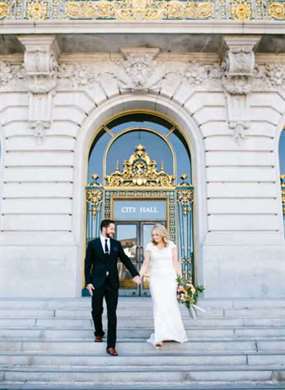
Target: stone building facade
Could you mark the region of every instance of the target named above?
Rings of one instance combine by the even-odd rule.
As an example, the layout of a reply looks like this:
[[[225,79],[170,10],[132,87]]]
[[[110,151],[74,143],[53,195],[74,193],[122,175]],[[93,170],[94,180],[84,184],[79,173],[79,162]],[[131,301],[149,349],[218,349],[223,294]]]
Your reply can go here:
[[[168,119],[179,130],[191,154],[193,195],[192,199],[195,283],[205,285],[205,298],[285,298],[285,250],[279,146],[279,140],[285,124],[285,41],[284,37],[285,7],[283,2],[224,1],[218,8],[216,2],[148,1],[56,1],[0,2],[1,25],[0,64],[1,151],[0,182],[0,296],[72,297],[81,295],[84,256],[86,244],[86,187],[88,183],[88,155],[97,135],[112,118],[136,112]],[[149,155],[155,159],[155,150],[149,150]]]

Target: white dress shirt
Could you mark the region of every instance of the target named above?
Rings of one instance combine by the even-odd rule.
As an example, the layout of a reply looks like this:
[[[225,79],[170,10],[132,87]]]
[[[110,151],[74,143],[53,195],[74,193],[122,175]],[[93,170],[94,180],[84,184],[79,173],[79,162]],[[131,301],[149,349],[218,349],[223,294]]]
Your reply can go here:
[[[100,238],[103,250],[105,253],[105,240],[107,239],[108,252],[110,253],[110,238],[108,237],[106,237],[101,234],[100,233]]]

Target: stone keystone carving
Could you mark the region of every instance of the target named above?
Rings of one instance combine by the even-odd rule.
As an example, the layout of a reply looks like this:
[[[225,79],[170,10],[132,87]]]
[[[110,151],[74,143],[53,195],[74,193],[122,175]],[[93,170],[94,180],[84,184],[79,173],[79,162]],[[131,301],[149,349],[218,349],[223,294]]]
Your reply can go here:
[[[123,56],[123,59],[118,61],[118,65],[120,65],[123,70],[126,77],[122,77],[122,75],[120,72],[120,86],[122,90],[137,91],[145,91],[149,89],[154,87],[157,82],[160,81],[162,76],[160,72],[157,74],[158,67],[156,63],[155,59],[158,54],[160,50],[157,48],[122,48],[121,52]]]

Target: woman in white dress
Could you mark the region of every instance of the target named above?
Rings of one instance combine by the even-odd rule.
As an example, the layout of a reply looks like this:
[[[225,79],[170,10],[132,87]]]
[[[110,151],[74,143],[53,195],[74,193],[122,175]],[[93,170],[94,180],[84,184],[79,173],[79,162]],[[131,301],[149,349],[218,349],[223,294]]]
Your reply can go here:
[[[177,284],[176,277],[181,274],[181,265],[178,259],[176,244],[168,238],[168,233],[165,227],[160,224],[155,224],[152,230],[152,241],[146,245],[144,253],[144,261],[140,271],[141,278],[149,274],[150,289],[153,305],[154,331],[147,341],[157,348],[161,348],[164,341],[176,341],[181,343],[187,341],[187,338],[177,300]]]

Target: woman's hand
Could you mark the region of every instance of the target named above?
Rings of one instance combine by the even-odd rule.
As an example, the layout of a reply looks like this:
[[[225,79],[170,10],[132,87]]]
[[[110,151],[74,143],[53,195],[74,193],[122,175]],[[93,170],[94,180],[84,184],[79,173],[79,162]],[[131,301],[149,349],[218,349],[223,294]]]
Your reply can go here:
[[[93,284],[91,283],[89,283],[86,287],[86,288],[88,291],[91,297],[92,295],[93,297],[93,290],[95,290],[95,288]]]

